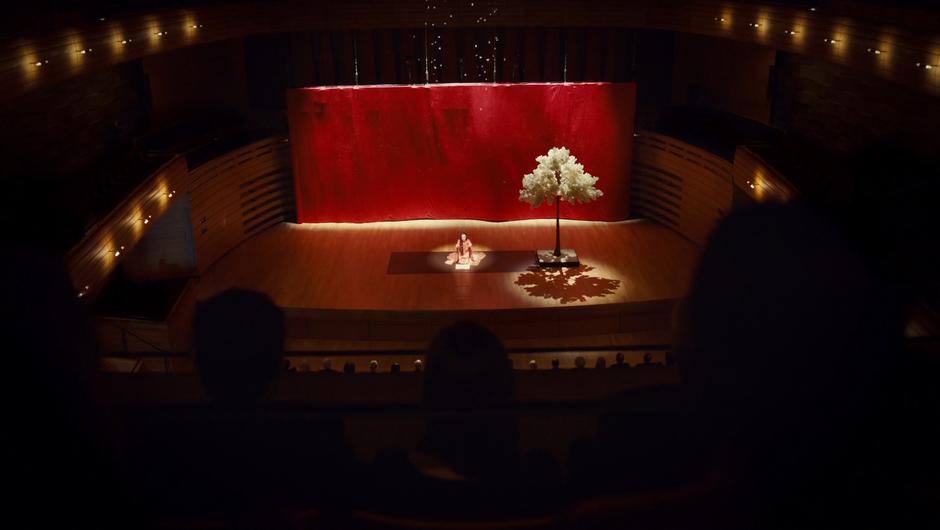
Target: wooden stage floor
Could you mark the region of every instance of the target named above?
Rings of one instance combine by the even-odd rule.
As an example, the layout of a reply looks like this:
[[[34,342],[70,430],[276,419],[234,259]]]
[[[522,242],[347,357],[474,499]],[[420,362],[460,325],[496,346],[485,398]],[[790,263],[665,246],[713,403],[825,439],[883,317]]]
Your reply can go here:
[[[675,302],[685,297],[700,252],[696,246],[671,230],[648,220],[613,222],[562,221],[562,246],[576,249],[583,265],[565,269],[531,269],[511,272],[388,273],[392,252],[450,252],[461,230],[468,233],[478,251],[531,250],[554,247],[554,220],[528,220],[497,223],[477,221],[412,221],[357,224],[281,224],[243,243],[210,267],[198,281],[196,297],[201,300],[228,288],[239,287],[263,292],[288,313],[289,349],[369,348],[426,341],[439,326],[460,318],[479,320],[492,326],[504,339],[518,345],[541,344],[540,339],[549,340],[650,331],[649,337],[667,337]]]

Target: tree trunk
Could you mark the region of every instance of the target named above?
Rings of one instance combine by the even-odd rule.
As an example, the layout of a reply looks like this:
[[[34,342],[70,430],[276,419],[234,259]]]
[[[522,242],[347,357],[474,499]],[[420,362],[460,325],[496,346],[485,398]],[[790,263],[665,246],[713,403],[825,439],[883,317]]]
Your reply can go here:
[[[560,206],[561,198],[556,196],[556,241],[555,248],[553,253],[555,257],[561,257],[560,234]]]

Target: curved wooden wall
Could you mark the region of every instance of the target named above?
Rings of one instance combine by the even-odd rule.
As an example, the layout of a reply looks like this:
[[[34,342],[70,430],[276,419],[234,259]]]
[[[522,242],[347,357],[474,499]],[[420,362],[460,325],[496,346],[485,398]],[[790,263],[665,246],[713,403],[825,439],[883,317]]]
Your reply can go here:
[[[259,141],[212,160],[191,171],[190,191],[192,202],[192,220],[196,246],[197,270],[201,273],[220,257],[243,241],[271,226],[294,217],[294,187],[288,139],[283,136]]]
[[[631,187],[631,207],[634,215],[649,218],[668,226],[699,245],[704,245],[718,220],[729,212],[732,206],[732,164],[719,156],[671,137],[656,133],[642,132],[636,137]]]
[[[71,29],[7,40],[0,50],[0,99],[8,99],[24,92],[94,69],[189,45],[260,34],[328,29],[401,28],[424,28],[426,23],[451,27],[599,27],[644,28],[685,32],[739,40],[846,64],[936,93],[940,92],[940,17],[935,13],[834,1],[823,2],[819,7],[741,1],[695,0],[622,2],[618,0],[578,1],[574,0],[481,2],[475,8],[464,3],[429,15],[427,1],[403,0],[393,3],[370,0],[336,0],[310,3],[297,0],[283,0],[275,2],[210,5],[181,10],[143,13],[112,20],[95,20]]]
[[[67,266],[78,297],[92,296],[98,292],[120,260],[130,252],[152,225],[182,193],[189,193],[192,201],[192,216],[198,271],[202,272],[205,268],[237,244],[269,227],[294,217],[293,182],[287,138],[279,136],[258,141],[220,156],[190,171],[184,156],[176,156],[147,179],[116,208],[90,231],[66,256]]]
[[[732,175],[735,188],[749,197],[756,202],[788,202],[797,196],[796,188],[780,173],[764,161],[761,157],[745,146],[738,146],[735,151]]]
[[[106,279],[122,257],[127,254],[144,235],[153,222],[167,210],[171,202],[180,198],[179,193],[188,190],[189,174],[185,158],[176,157],[164,165],[139,186],[107,216],[95,225],[65,257],[72,282],[78,296],[83,297],[96,294],[104,284]]]

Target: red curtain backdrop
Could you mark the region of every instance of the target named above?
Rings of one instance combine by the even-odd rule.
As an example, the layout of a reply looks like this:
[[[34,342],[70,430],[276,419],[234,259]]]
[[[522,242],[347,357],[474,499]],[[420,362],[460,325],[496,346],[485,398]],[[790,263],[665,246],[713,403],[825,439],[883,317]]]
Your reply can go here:
[[[537,165],[535,158],[554,146],[567,146],[590,173],[601,178],[597,184],[605,195],[593,203],[578,205],[562,204],[562,218],[589,220],[622,220],[629,216],[629,186],[635,111],[635,83],[550,84],[471,84],[302,88],[288,91],[288,106],[299,222],[360,222],[418,219],[474,219],[496,221],[554,217],[554,208],[545,206],[535,209],[517,199],[522,177]]]

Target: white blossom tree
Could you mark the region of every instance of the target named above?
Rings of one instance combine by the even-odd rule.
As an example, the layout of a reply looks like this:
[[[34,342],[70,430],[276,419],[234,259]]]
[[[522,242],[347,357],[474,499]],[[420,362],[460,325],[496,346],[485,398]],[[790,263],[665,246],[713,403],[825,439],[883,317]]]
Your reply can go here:
[[[595,187],[598,178],[584,171],[583,165],[577,162],[576,157],[571,155],[569,149],[552,147],[547,154],[536,157],[538,165],[533,171],[523,177],[519,200],[528,203],[535,209],[545,203],[556,206],[556,245],[553,253],[556,258],[561,256],[560,233],[560,204],[562,200],[572,203],[588,203],[602,196],[603,192]]]

